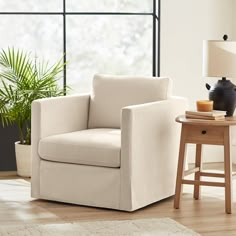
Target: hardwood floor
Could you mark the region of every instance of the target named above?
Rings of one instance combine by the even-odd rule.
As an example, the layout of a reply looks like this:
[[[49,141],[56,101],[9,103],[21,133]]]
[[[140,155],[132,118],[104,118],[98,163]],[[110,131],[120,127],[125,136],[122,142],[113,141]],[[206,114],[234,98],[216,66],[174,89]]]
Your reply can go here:
[[[182,197],[181,207],[177,210],[173,208],[173,197],[161,201],[132,213],[111,210],[80,206],[40,200],[35,200],[30,197],[30,180],[20,178],[16,176],[2,176],[0,179],[0,225],[7,224],[36,223],[62,223],[76,221],[118,220],[149,218],[158,218],[169,217],[199,233],[204,236],[223,236],[236,235],[236,192],[234,190],[232,214],[225,214],[224,201],[224,188],[214,187],[202,187],[202,196],[200,200],[193,200],[193,187],[189,186],[184,186],[184,193]],[[223,169],[220,164],[212,165],[207,165],[207,169]],[[236,190],[236,179],[233,184]],[[235,165],[233,170],[236,170]]]

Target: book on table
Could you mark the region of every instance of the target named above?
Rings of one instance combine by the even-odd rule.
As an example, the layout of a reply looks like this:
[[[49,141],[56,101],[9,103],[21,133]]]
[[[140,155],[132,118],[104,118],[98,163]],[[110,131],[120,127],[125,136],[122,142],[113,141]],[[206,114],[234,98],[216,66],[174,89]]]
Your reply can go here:
[[[196,119],[211,120],[225,120],[225,116],[219,116],[213,117],[215,116],[209,116],[195,115],[190,115],[186,114],[185,117],[189,119]]]
[[[226,111],[212,110],[214,111],[208,112],[191,111],[186,111],[185,114],[186,118],[192,119],[196,119],[213,120],[223,120],[225,119]]]

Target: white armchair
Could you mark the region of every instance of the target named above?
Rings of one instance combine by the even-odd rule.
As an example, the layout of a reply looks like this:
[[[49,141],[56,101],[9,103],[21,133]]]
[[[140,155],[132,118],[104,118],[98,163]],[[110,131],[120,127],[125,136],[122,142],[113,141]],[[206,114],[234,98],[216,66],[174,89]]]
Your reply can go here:
[[[102,207],[130,211],[135,210],[174,194],[180,131],[180,127],[175,122],[175,116],[183,114],[186,109],[186,102],[184,98],[170,96],[171,80],[167,78],[115,76],[95,75],[93,82],[93,95],[80,95],[43,99],[34,101],[32,105],[32,197],[91,206]]]

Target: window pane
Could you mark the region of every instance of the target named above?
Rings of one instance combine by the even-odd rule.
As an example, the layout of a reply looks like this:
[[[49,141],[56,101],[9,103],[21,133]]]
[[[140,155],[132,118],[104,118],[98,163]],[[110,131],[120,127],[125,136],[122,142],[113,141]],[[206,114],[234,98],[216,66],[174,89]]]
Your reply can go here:
[[[67,16],[67,57],[68,61],[67,72],[67,82],[74,90],[74,92],[86,92],[90,90],[92,78],[95,73],[121,74],[130,75],[152,75],[152,16],[123,16],[107,15],[103,16],[99,15],[87,16]]]
[[[1,48],[13,47],[23,49],[31,52],[33,57],[35,56],[40,59],[45,59],[51,65],[58,61],[63,55],[63,41],[62,39],[63,31],[62,23],[63,21],[61,16],[49,16],[37,15],[33,16],[29,15],[0,15],[0,35],[3,37],[0,37],[0,42]]]
[[[75,0],[67,0],[67,11],[76,11],[97,12],[152,12],[152,10],[153,0],[98,0],[79,0],[81,1]]]
[[[35,0],[0,0],[0,11],[3,12],[33,12],[42,11],[46,12],[53,11],[62,11],[63,1],[64,0],[39,0],[41,1]]]

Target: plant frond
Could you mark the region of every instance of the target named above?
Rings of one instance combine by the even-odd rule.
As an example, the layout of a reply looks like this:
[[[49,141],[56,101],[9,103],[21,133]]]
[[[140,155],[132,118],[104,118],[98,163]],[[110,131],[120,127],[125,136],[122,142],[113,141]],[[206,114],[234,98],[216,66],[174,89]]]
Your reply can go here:
[[[6,50],[1,49],[0,54],[0,105],[1,121],[3,125],[16,124],[19,130],[21,142],[24,143],[23,138],[28,143],[30,143],[30,137],[29,132],[30,128],[29,125],[31,117],[31,103],[36,99],[58,96],[64,96],[64,89],[59,88],[58,81],[64,68],[63,58],[56,63],[50,66],[48,61],[37,61],[38,58],[32,59],[30,54],[19,49],[17,50],[13,47]]]

